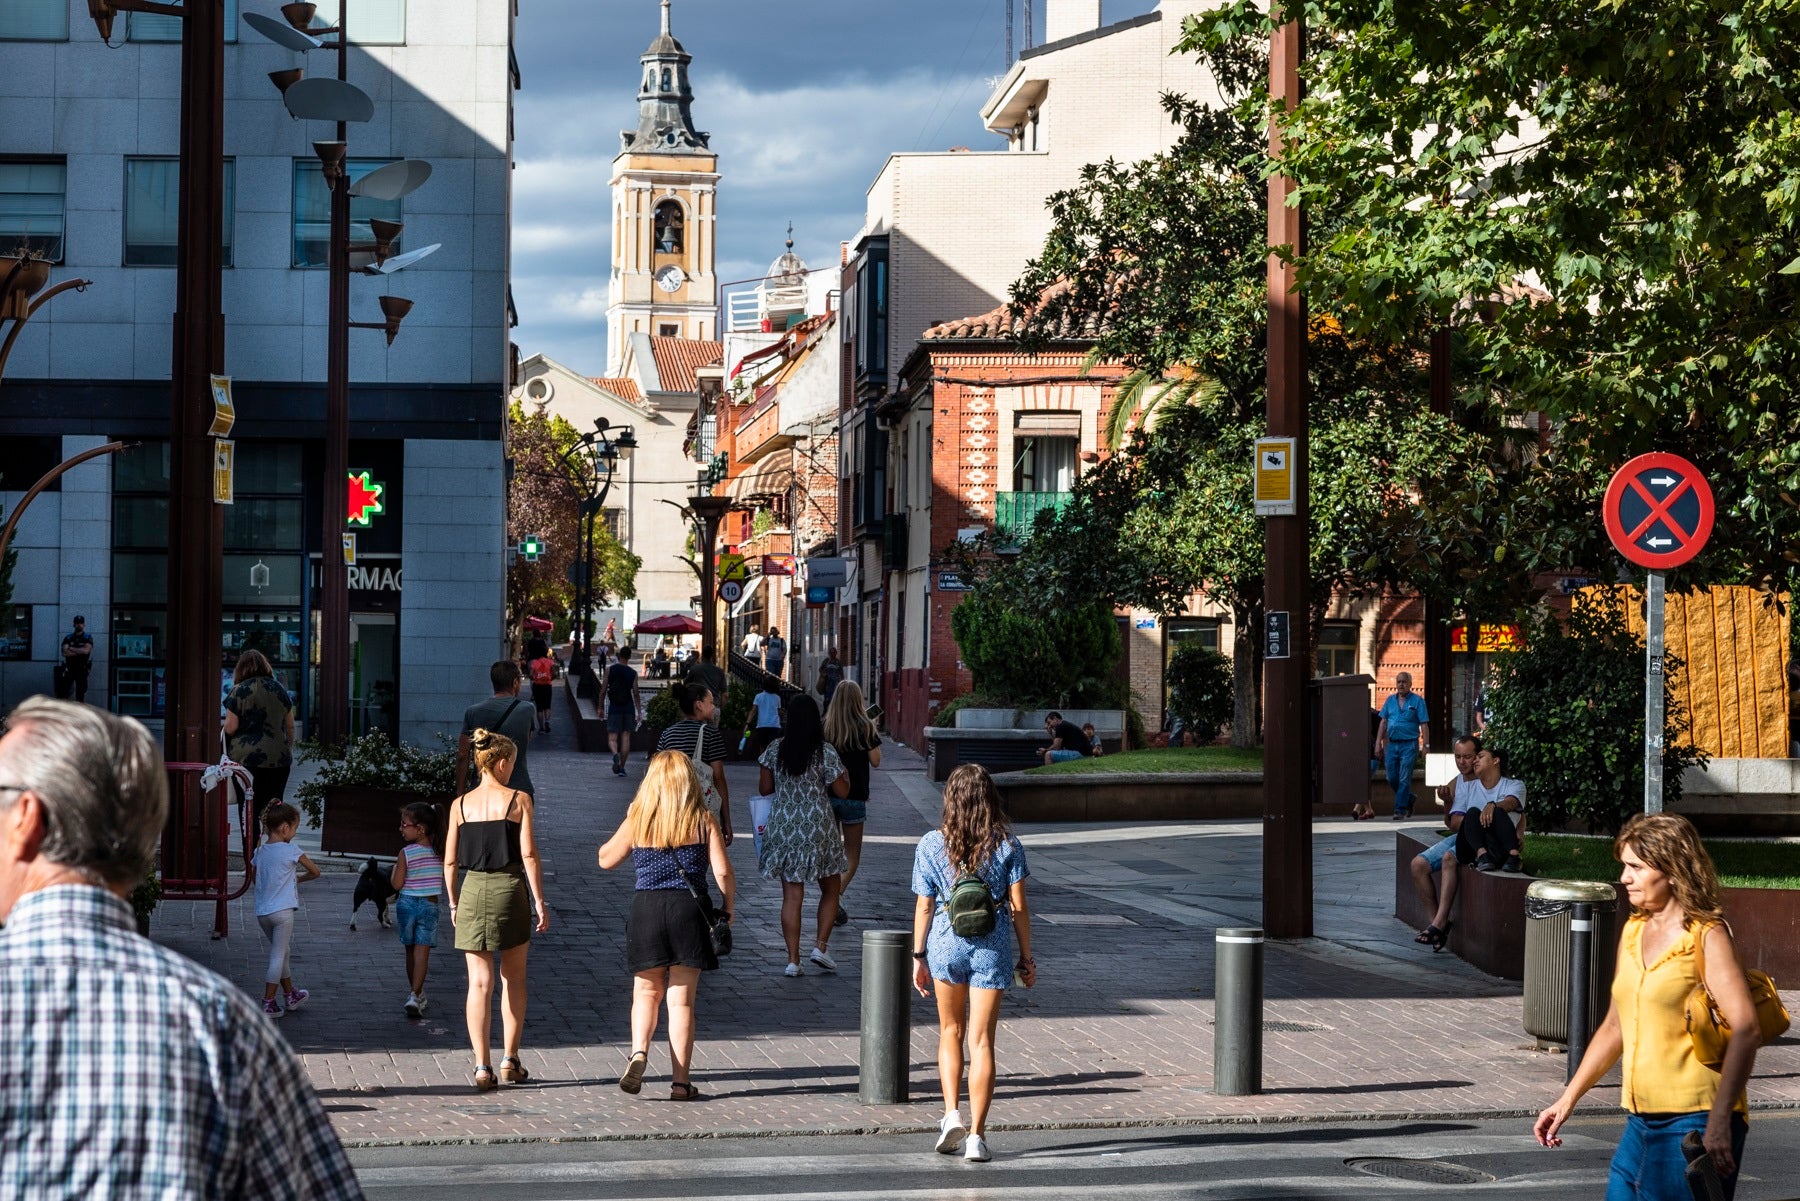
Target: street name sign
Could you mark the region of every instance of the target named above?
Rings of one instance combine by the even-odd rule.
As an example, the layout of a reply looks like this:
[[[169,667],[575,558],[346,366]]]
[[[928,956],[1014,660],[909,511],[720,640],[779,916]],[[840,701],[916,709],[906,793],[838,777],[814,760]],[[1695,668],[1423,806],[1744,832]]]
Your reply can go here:
[[[1257,516],[1291,516],[1297,514],[1294,464],[1297,439],[1290,437],[1266,437],[1255,440],[1254,509]]]

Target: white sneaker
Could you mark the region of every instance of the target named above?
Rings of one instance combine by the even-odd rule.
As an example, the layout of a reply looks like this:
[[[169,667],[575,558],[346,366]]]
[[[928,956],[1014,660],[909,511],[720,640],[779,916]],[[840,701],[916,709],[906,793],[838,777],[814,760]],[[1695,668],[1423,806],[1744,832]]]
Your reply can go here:
[[[964,1160],[970,1162],[987,1162],[990,1158],[990,1152],[984,1137],[980,1135],[970,1134],[967,1138],[964,1149]]]
[[[935,1146],[937,1152],[943,1154],[954,1154],[963,1148],[967,1132],[958,1113],[952,1112],[944,1115],[940,1125],[940,1134]]]
[[[811,950],[809,957],[811,962],[829,971],[835,972],[837,968],[835,961],[827,952],[816,947]]]
[[[422,1017],[427,1013],[428,1003],[426,998],[423,994],[419,994],[416,999],[418,1015]]]
[[[409,1018],[416,1019],[420,1017],[422,1012],[421,1002],[416,994],[410,992],[404,1007],[405,1015]]]
[[[790,978],[803,976],[804,972],[800,965],[794,962],[790,962],[785,967],[783,975]]]

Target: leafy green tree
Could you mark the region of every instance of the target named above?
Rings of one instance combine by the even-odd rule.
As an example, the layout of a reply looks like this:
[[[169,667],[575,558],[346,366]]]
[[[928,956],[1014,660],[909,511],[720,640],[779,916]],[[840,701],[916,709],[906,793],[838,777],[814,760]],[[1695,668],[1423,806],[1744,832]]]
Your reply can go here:
[[[1213,742],[1233,714],[1234,698],[1231,664],[1219,653],[1207,647],[1192,643],[1179,647],[1169,661],[1166,678],[1170,691],[1170,705],[1199,746]]]
[[[1614,562],[1593,515],[1607,476],[1630,455],[1656,448],[1691,457],[1711,479],[1721,515],[1707,549],[1682,575],[1685,582],[1778,582],[1800,555],[1800,398],[1793,383],[1800,374],[1800,123],[1793,119],[1800,62],[1800,7],[1781,0],[1569,4],[1554,0],[1446,6],[1309,0],[1305,100],[1283,115],[1280,170],[1297,181],[1299,203],[1324,221],[1296,266],[1309,303],[1338,315],[1354,337],[1395,343],[1430,325],[1456,325],[1465,391],[1482,391],[1516,423],[1541,412],[1548,419],[1546,445],[1511,486],[1448,491],[1435,502],[1481,512],[1491,554],[1517,580],[1541,571]],[[1186,25],[1184,49],[1244,59],[1266,43],[1270,20],[1260,0],[1236,0]],[[1255,124],[1270,112],[1265,82],[1251,75],[1237,118]],[[1455,540],[1425,539],[1421,566]]]
[[[952,627],[961,658],[969,668],[976,693],[1024,707],[1046,704],[1072,706],[1107,703],[1114,692],[1110,676],[1119,654],[1117,626],[1109,606],[1092,603],[1063,609],[1020,608],[994,590],[976,589],[952,611]]]
[[[1525,648],[1497,658],[1497,679],[1488,691],[1490,723],[1484,737],[1507,751],[1509,772],[1525,782],[1533,818],[1555,828],[1571,818],[1603,831],[1616,832],[1626,818],[1642,809],[1644,790],[1644,643],[1629,631],[1620,606],[1609,604],[1578,604],[1565,623],[1543,612],[1528,626]],[[1671,689],[1666,702],[1663,765],[1665,802],[1680,799],[1683,770],[1707,760],[1688,740],[1692,718]],[[1682,664],[1673,656],[1665,658],[1666,678],[1673,681]]]

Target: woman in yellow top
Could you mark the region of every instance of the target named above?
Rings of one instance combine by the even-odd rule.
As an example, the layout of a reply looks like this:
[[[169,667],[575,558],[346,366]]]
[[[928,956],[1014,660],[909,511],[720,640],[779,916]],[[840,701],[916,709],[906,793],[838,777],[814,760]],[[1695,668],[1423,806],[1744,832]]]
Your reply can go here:
[[[1715,868],[1692,825],[1676,814],[1634,816],[1614,843],[1632,912],[1621,935],[1610,1007],[1575,1075],[1556,1102],[1541,1112],[1533,1130],[1542,1146],[1560,1146],[1558,1132],[1580,1098],[1622,1059],[1621,1102],[1631,1115],[1611,1165],[1606,1201],[1683,1201],[1690,1197],[1681,1142],[1688,1131],[1702,1132],[1704,1148],[1723,1180],[1727,1200],[1733,1195],[1747,1128],[1745,1089],[1760,1041],[1754,1005],[1721,910]],[[1705,982],[1732,1033],[1722,1065],[1715,1071],[1698,1062],[1685,1024],[1685,1001],[1697,983],[1696,942],[1703,953]]]

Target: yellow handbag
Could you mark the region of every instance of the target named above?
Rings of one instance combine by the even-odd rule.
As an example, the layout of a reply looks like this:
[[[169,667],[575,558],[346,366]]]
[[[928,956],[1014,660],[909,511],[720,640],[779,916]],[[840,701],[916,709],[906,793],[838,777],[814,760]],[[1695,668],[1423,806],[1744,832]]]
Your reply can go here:
[[[1694,953],[1698,981],[1685,1002],[1686,1026],[1697,1058],[1703,1065],[1716,1071],[1722,1066],[1730,1036],[1730,1026],[1722,1015],[1705,983],[1705,964],[1703,946],[1709,925],[1696,933]],[[1770,976],[1761,970],[1745,969],[1745,975],[1763,1044],[1767,1045],[1788,1030],[1790,1017]]]

